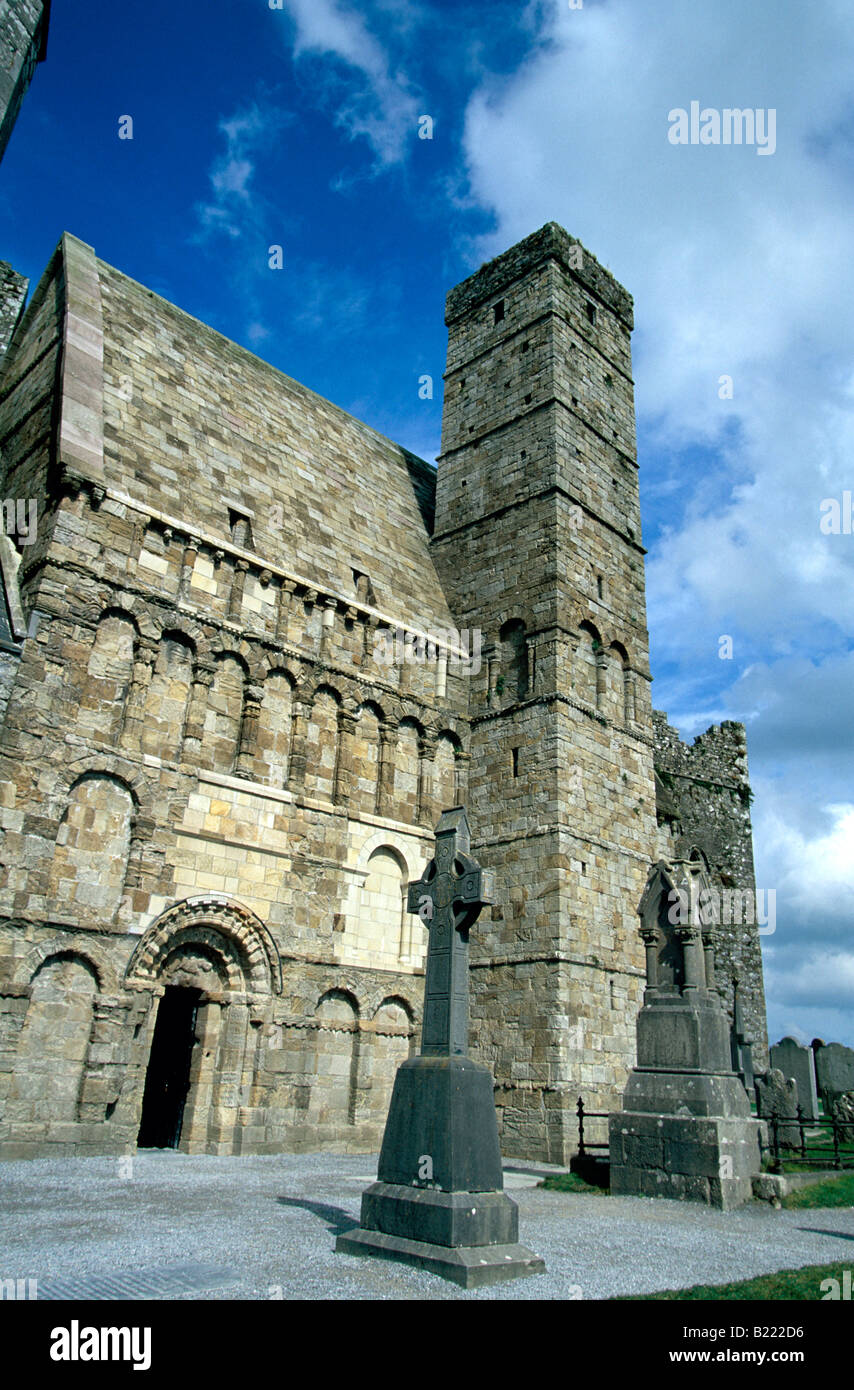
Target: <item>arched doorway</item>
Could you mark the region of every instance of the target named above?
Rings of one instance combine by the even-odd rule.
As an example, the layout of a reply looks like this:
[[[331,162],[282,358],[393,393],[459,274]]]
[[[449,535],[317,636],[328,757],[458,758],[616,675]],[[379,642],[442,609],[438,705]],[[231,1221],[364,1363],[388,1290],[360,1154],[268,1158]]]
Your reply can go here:
[[[257,1098],[258,1049],[262,1024],[274,993],[281,993],[281,967],[275,946],[261,920],[240,904],[210,895],[175,905],[147,930],[130,960],[126,974],[126,985],[152,993],[149,1015],[150,1040],[139,1080],[139,1147],[178,1147],[185,1152],[238,1153]]]
[[[139,1148],[177,1148],[180,1140],[187,1097],[189,1092],[193,1051],[197,1044],[196,1025],[201,993],[198,989],[167,985],[159,1002],[144,1090],[140,1126],[137,1142]]]

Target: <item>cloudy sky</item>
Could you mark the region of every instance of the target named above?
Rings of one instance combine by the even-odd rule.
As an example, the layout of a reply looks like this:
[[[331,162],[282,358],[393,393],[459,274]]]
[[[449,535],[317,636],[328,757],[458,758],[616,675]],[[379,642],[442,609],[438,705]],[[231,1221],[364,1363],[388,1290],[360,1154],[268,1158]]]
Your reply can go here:
[[[854,760],[851,730],[854,683],[854,535],[846,533],[845,493],[854,492],[854,13],[848,0],[395,0],[214,0],[181,6],[171,0],[54,0],[49,61],[39,69],[0,176],[0,255],[37,280],[62,230],[72,231],[115,265],[428,459],[439,451],[444,292],[482,262],[551,219],[583,241],[636,297],[634,354],[655,704],[690,738],[723,717],[748,726],[758,885],[777,892],[777,932],[764,938],[770,1033],[854,1041]],[[696,101],[701,109],[776,112],[775,145],[673,144],[669,114]],[[434,400],[419,400],[418,379],[427,372],[437,382]],[[133,140],[118,139],[121,116],[133,117]],[[820,525],[839,502],[840,532]],[[269,247],[282,246],[282,269],[270,269]]]

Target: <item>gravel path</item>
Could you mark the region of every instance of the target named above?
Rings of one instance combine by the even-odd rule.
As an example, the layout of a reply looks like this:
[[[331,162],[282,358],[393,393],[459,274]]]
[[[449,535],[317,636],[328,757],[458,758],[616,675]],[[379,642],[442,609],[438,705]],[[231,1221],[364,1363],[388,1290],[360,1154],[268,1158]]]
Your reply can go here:
[[[804,1265],[854,1259],[854,1208],[778,1212],[759,1202],[730,1214],[667,1200],[567,1195],[543,1191],[534,1185],[545,1166],[508,1163],[505,1185],[520,1207],[520,1240],[546,1259],[547,1274],[469,1293],[426,1273],[391,1263],[334,1254],[334,1236],[358,1223],[361,1192],[375,1173],[375,1157],[329,1154],[231,1158],[149,1151],[128,1160],[100,1158],[0,1163],[0,1279],[38,1278],[42,1297],[261,1299],[589,1299],[722,1282]]]

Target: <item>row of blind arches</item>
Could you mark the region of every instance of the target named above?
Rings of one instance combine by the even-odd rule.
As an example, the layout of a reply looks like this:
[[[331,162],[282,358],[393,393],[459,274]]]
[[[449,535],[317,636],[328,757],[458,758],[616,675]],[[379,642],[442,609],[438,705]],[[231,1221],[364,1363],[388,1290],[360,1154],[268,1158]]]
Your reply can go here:
[[[347,740],[347,802],[354,811],[389,814],[398,819],[432,821],[436,809],[456,803],[457,763],[461,750],[458,736],[448,729],[430,740],[415,717],[391,723],[377,703],[367,699],[354,714],[352,723],[345,722],[342,695],[330,684],[318,686],[311,699],[302,733],[302,766],[295,761],[295,681],[287,670],[270,670],[258,692],[260,697],[248,720],[249,673],[243,660],[235,654],[217,654],[212,673],[200,687],[193,643],[180,632],[164,632],[149,672],[141,680],[136,655],[136,626],[131,618],[113,610],[101,618],[88,664],[88,681],[81,701],[80,722],[102,740],[169,761],[180,761],[188,738],[196,738],[200,746],[199,765],[223,773],[240,773],[265,784],[333,802],[341,799],[342,734]],[[301,785],[294,786],[294,771]]]

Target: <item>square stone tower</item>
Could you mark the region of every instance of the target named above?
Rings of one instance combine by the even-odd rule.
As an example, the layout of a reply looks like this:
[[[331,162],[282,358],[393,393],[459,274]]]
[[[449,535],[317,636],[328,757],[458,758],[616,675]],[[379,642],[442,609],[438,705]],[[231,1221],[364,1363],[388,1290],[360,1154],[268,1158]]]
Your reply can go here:
[[[495,906],[472,935],[473,1042],[495,1073],[504,1152],[563,1163],[575,1149],[578,1094],[594,1095],[598,1109],[615,1106],[634,1060],[635,1024],[645,973],[634,916],[657,840],[653,740],[630,346],[632,297],[562,228],[551,222],[457,286],[447,297],[448,351],[443,428],[432,552],[448,601],[461,629],[480,629],[486,659],[470,690],[471,731],[468,804],[473,853],[496,874]]]

